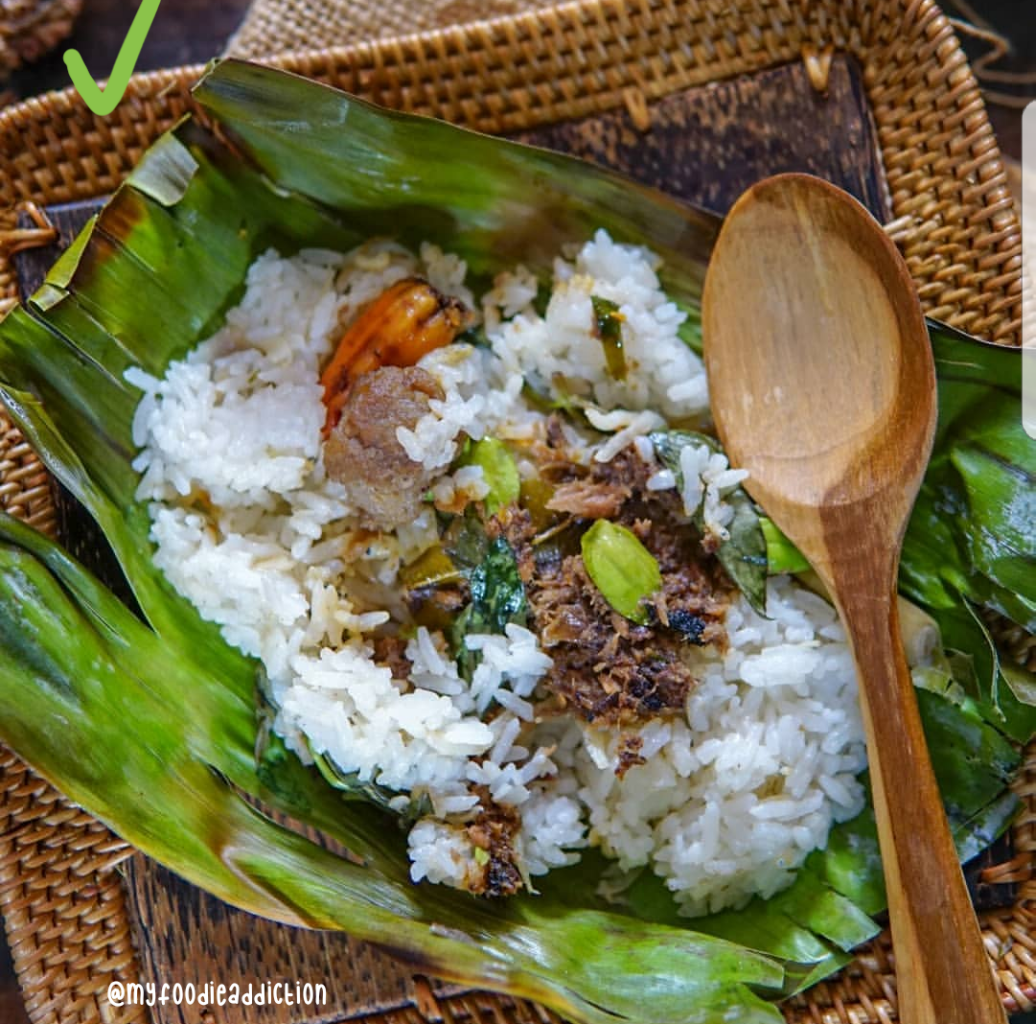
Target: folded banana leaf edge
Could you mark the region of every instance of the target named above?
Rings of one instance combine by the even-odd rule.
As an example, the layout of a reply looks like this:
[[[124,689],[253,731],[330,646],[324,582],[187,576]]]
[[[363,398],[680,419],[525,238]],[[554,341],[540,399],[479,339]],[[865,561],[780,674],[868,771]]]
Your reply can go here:
[[[583,162],[386,110],[283,72],[231,60],[215,63],[194,89],[200,111],[165,134],[55,266],[38,292],[0,323],[0,398],[52,473],[92,513],[112,545],[144,617],[138,618],[58,546],[7,517],[0,517],[0,738],[66,794],[142,851],[230,904],[291,925],[343,930],[396,951],[424,972],[539,1000],[576,1022],[771,1022],[783,1019],[775,1003],[843,966],[854,947],[876,934],[885,899],[872,811],[833,829],[827,848],[811,855],[790,889],[767,901],[693,921],[680,919],[664,886],[646,871],[615,902],[598,895],[604,859],[595,854],[542,880],[540,893],[496,902],[409,881],[404,838],[395,821],[369,802],[344,796],[274,743],[257,762],[256,664],[226,644],[152,565],[148,512],[134,497],[132,418],[140,395],[123,377],[130,366],[157,375],[215,329],[242,292],[246,269],[264,249],[348,248],[373,235],[391,235],[410,245],[429,239],[466,259],[476,288],[519,260],[545,278],[558,248],[604,227],[621,241],[649,245],[664,258],[663,287],[689,314],[688,343],[695,344],[695,316],[718,218]],[[1036,625],[1036,455],[1020,424],[1020,357],[932,324],[931,335],[940,376],[940,423],[936,451],[905,545],[901,591],[937,617],[948,653],[918,692],[934,762],[962,859],[975,855],[1008,827],[1019,803],[1008,787],[1036,725],[1034,677],[1000,658],[979,612],[993,607],[1031,631]],[[349,855],[334,854],[256,808],[255,802],[336,839]]]

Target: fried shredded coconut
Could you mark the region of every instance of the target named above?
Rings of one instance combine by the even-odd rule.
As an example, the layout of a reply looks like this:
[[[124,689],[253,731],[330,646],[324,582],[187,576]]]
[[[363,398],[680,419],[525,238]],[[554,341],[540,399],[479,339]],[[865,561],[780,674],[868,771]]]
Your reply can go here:
[[[615,771],[616,777],[623,778],[630,768],[646,763],[646,758],[642,756],[640,752],[643,746],[643,739],[639,735],[631,734],[624,734],[620,741],[618,755],[618,764]]]

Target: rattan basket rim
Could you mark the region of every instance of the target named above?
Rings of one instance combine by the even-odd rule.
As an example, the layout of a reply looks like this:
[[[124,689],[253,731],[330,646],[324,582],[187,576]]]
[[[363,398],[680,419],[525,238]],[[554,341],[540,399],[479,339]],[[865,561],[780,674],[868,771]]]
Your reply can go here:
[[[1004,172],[975,81],[948,22],[931,0],[810,0],[739,0],[722,6],[709,0],[577,0],[564,5],[401,37],[276,56],[269,62],[290,71],[325,80],[392,107],[431,113],[487,131],[504,132],[652,99],[682,87],[800,58],[821,80],[825,54],[837,47],[861,59],[880,130],[899,128],[903,152],[892,154],[890,140],[883,144],[897,219],[902,221],[904,248],[930,314],[990,339],[1018,344],[1020,319],[1020,236]],[[0,150],[9,156],[7,172],[0,180],[0,204],[47,197],[50,190],[73,198],[111,188],[139,152],[140,125],[165,125],[187,107],[182,93],[197,67],[137,76],[111,123],[92,118],[70,89],[21,103],[0,115]],[[967,145],[946,146],[955,131]],[[898,190],[896,182],[919,178]]]
[[[821,58],[829,45],[851,53],[860,61],[882,140],[897,233],[930,313],[1001,342],[1017,342],[1018,224],[1009,200],[1002,164],[975,83],[950,28],[932,0],[738,0],[577,0],[554,8],[367,43],[280,53],[264,62],[406,109],[439,114],[483,130],[504,131],[604,111],[636,99],[649,101],[676,89],[802,58]],[[0,166],[0,203],[32,199],[45,202],[94,197],[110,192],[147,141],[187,110],[186,88],[205,69],[201,64],[134,75],[121,118],[100,126],[70,89],[49,93],[0,112],[0,158],[24,141],[31,158]],[[17,922],[7,915],[7,929],[23,952],[19,964],[51,964],[49,971],[21,971],[30,1001],[39,1011],[33,1022],[96,1020],[97,995],[110,977],[89,953],[54,955],[55,944],[74,950],[83,930],[76,919],[31,902],[30,890],[40,884],[28,858],[4,859],[4,829],[0,827],[0,872],[1,889],[13,884]],[[1010,1006],[1026,1009],[1036,1000],[1036,943],[1031,940],[1032,865],[1036,858],[1036,756],[1031,750],[1018,786],[1027,806],[1014,831],[1022,854],[1015,875],[1023,887],[1015,909],[986,916],[987,945],[1012,946],[996,966]],[[879,942],[859,960],[854,972],[823,984],[786,1011],[795,1022],[890,1020],[891,970],[887,943]],[[53,507],[18,439],[0,449],[0,501],[45,529],[53,528]],[[9,788],[0,777],[0,824],[22,828],[39,813],[23,796],[30,786],[19,768]],[[632,25],[631,34],[586,73],[580,48],[589,27],[608,40]],[[660,41],[694,50],[700,63],[668,72],[655,66]],[[493,63],[503,52],[539,72],[527,83]],[[94,868],[110,878],[112,840],[108,835],[104,854],[77,864],[81,876]],[[61,822],[49,835],[56,849],[76,840]],[[0,257],[0,294],[10,294],[14,282]],[[34,806],[61,798],[43,786]],[[33,485],[4,492],[12,476]],[[136,966],[124,961],[117,968],[135,979]],[[602,85],[580,93],[596,74]],[[458,83],[476,83],[477,99]],[[113,913],[116,930],[126,911]],[[501,1019],[494,1009],[484,1019]]]

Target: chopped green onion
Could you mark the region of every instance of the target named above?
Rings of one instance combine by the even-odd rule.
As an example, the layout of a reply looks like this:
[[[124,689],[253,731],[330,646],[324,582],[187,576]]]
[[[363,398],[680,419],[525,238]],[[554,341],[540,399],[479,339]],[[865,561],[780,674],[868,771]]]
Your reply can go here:
[[[462,574],[441,543],[437,543],[424,552],[416,559],[399,570],[398,578],[405,589],[410,590],[430,586],[456,582],[462,578]]]
[[[609,373],[614,379],[624,380],[627,373],[627,367],[624,350],[622,327],[625,319],[616,303],[598,296],[590,296],[595,320],[594,333],[601,341],[604,349],[606,364]]]
[[[655,558],[629,529],[606,520],[599,520],[582,536],[581,547],[583,559],[589,575],[603,596],[616,611],[635,622],[642,624],[648,621],[648,614],[643,602],[661,588],[662,580],[659,566]]]

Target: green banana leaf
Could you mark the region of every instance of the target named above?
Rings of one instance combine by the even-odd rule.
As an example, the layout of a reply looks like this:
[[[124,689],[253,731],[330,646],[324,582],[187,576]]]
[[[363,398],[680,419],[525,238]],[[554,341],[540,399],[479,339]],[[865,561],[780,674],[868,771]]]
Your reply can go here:
[[[225,644],[152,565],[147,510],[135,501],[131,420],[140,394],[122,376],[133,365],[156,375],[214,329],[241,293],[247,266],[265,248],[348,247],[373,234],[391,234],[412,245],[428,238],[466,258],[477,283],[519,260],[545,276],[559,247],[604,227],[623,241],[650,244],[664,259],[663,285],[677,302],[695,312],[718,220],[582,162],[385,111],[287,74],[228,60],[207,73],[194,94],[218,132],[188,118],[160,140],[28,302],[0,323],[0,397],[55,475],[89,509],[111,542],[145,618],[141,622],[55,545],[0,516],[0,736],[56,785],[140,849],[230,903],[289,924],[340,929],[395,949],[430,973],[537,998],[577,1022],[777,1022],[775,1002],[838,968],[873,933],[885,899],[872,812],[834,828],[827,849],[813,853],[792,887],[770,901],[692,922],[680,919],[662,883],[646,872],[607,902],[600,894],[604,859],[589,853],[580,866],[546,876],[540,893],[496,903],[408,880],[404,838],[395,821],[366,800],[349,799],[274,742],[257,763],[256,664]],[[933,757],[962,858],[974,854],[1007,828],[1018,803],[1005,786],[1020,762],[1015,740],[1028,739],[1025,701],[995,703],[990,684],[962,697],[919,692]],[[963,502],[949,517],[934,500],[908,559],[907,590],[931,608],[972,616],[960,599],[1017,610],[1027,607],[1018,552],[1032,551],[1032,526],[1021,517],[993,549],[979,534],[1005,484],[982,482],[987,467],[963,441],[953,466]],[[976,438],[977,451],[1000,452],[997,424],[1016,403],[1010,357],[960,341],[965,369],[953,368],[953,402],[942,410],[941,437]],[[255,809],[250,799],[336,838],[350,853],[337,857]],[[985,637],[962,629],[955,648],[995,682]],[[938,550],[952,539],[954,555],[945,571]],[[1031,677],[1014,675],[1017,691],[1032,693]]]
[[[939,381],[939,419],[934,450],[905,538],[900,576],[900,591],[926,608],[939,624],[946,649],[960,654],[955,680],[991,722],[1019,742],[1026,742],[1036,729],[1036,697],[1031,675],[1001,659],[978,609],[992,608],[1031,632],[1036,631],[1036,443],[1024,432],[1020,408],[1021,366],[1018,352],[979,342],[941,324],[930,330]]]
[[[385,817],[363,803],[343,804],[318,775],[291,757],[280,765],[274,787],[259,784],[254,768],[255,720],[251,689],[238,690],[166,644],[54,545],[4,516],[0,522],[0,714],[3,738],[74,799],[118,830],[122,836],[214,894],[266,917],[300,926],[341,929],[394,948],[432,974],[503,988],[548,1002],[576,1021],[712,1021],[733,1007],[746,1022],[779,1020],[750,986],[779,990],[784,976],[779,962],[738,945],[664,925],[647,924],[590,906],[559,908],[553,900],[531,898],[502,904],[407,882],[404,837]],[[338,857],[278,824],[245,802],[244,793],[319,828],[346,845],[352,857]]]

